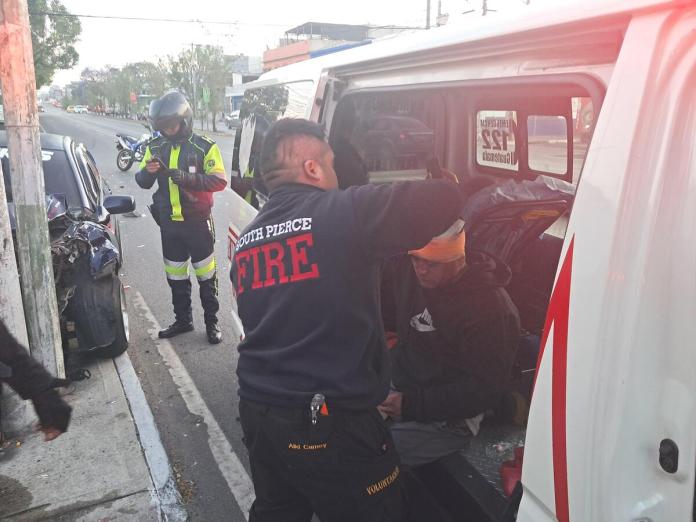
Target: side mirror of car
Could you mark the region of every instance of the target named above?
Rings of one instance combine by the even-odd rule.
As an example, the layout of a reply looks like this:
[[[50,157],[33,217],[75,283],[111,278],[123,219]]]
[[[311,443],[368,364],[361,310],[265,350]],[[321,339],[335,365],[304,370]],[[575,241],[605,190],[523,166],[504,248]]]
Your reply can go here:
[[[132,196],[113,196],[113,195],[105,198],[102,206],[106,209],[109,214],[122,214],[135,211],[136,207],[135,201]]]

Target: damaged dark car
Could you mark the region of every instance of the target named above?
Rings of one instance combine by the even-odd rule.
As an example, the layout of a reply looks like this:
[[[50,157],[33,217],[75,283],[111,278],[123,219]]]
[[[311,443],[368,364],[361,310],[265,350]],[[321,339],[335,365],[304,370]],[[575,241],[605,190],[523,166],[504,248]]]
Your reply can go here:
[[[104,195],[109,191],[100,175],[92,156],[83,145],[75,143],[70,137],[41,133],[42,160],[45,183],[47,218],[64,353],[87,352],[102,357],[115,357],[127,350],[129,339],[128,318],[123,284],[118,274],[123,261],[118,222],[114,216],[135,211],[135,200],[129,196]],[[6,133],[0,130],[0,162],[6,189],[11,225],[14,233],[16,220],[10,176]]]

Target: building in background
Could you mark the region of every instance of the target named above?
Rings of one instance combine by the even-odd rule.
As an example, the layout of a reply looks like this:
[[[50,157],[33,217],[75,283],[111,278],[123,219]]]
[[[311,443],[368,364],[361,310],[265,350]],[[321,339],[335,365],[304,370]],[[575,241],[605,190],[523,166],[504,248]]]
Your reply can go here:
[[[263,61],[261,57],[253,57],[242,54],[238,55],[229,55],[225,56],[225,103],[223,112],[227,115],[224,120],[229,129],[238,124],[238,112],[242,102],[244,91],[244,84],[257,79],[263,71]]]
[[[288,30],[280,41],[278,47],[265,51],[263,57],[263,70],[266,71],[319,56],[370,43],[375,39],[409,30],[420,29],[412,27],[386,26],[354,25],[314,22],[309,22]]]

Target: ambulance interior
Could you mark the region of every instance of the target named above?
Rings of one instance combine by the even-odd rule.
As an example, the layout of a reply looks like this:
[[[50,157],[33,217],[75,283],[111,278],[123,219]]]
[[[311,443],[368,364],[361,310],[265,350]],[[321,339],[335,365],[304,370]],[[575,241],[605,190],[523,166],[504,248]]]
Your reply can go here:
[[[487,177],[491,184],[472,195],[462,214],[466,223],[468,249],[481,250],[508,264],[513,275],[507,290],[519,310],[523,332],[508,390],[497,411],[490,411],[480,431],[466,450],[422,467],[409,476],[410,486],[424,495],[421,520],[462,520],[461,513],[470,513],[471,520],[501,520],[510,515],[519,501],[521,462],[513,463],[516,448],[524,446],[525,428],[544,321],[574,197],[590,141],[596,114],[602,102],[603,91],[597,82],[583,75],[566,76],[404,89],[345,92],[334,109],[329,140],[335,145],[347,142],[361,157],[372,184],[425,178],[434,156],[442,167],[454,172],[463,184],[475,177]],[[413,507],[410,519],[419,519],[418,506]],[[436,504],[439,514],[432,514]]]

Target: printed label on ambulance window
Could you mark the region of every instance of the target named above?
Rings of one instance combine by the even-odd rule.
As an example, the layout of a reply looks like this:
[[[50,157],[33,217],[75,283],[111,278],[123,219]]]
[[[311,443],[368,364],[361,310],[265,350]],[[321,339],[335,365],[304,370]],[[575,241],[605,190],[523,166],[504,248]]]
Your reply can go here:
[[[515,132],[517,124],[517,116],[516,111],[509,111],[487,110],[477,112],[477,135],[476,139],[477,163],[481,166],[497,168],[516,172],[519,171],[518,159],[516,151]]]

